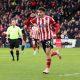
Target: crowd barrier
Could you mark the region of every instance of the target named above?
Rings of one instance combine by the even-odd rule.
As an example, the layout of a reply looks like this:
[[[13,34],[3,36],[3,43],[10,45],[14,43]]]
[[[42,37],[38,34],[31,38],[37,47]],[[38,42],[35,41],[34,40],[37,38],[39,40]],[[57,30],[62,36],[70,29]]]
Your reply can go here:
[[[69,48],[80,47],[80,39],[53,39],[53,47],[60,48]]]

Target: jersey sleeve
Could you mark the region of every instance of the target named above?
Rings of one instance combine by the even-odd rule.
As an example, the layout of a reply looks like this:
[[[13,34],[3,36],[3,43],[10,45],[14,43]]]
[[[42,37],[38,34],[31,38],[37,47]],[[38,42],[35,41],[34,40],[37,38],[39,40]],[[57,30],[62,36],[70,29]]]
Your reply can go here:
[[[26,24],[29,28],[30,27],[30,23],[31,17],[30,17],[25,21],[25,26]]]
[[[55,33],[54,31],[55,34],[59,32],[59,24],[56,23],[54,19],[50,17],[50,24],[52,24],[55,28]]]
[[[31,25],[32,24],[36,23],[36,18],[35,18],[31,20],[30,21]]]
[[[53,25],[56,23],[54,19],[51,17],[50,18],[50,24],[54,24]]]

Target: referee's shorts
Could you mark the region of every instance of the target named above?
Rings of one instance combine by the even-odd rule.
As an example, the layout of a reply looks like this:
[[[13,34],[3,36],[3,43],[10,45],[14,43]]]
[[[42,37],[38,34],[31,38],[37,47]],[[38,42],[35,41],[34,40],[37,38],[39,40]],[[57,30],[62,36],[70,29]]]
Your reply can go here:
[[[17,48],[19,48],[19,40],[17,39],[9,39],[10,45],[10,49],[14,49],[14,47]]]

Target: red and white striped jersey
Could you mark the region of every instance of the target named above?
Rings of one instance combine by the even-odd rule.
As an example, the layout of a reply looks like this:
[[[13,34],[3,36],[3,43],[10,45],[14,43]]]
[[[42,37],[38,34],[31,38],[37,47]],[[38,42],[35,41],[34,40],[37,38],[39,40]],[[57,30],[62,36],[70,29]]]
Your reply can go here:
[[[56,34],[59,30],[59,26],[55,23],[54,19],[49,16],[44,15],[46,16],[43,18],[41,18],[37,17],[30,21],[32,22],[30,23],[37,24],[39,27],[40,32],[39,37],[40,41],[51,39],[52,39],[53,32],[52,29],[51,25],[55,25],[54,26],[56,29]]]
[[[31,38],[35,39],[39,39],[39,27],[37,26],[33,26],[31,29]]]

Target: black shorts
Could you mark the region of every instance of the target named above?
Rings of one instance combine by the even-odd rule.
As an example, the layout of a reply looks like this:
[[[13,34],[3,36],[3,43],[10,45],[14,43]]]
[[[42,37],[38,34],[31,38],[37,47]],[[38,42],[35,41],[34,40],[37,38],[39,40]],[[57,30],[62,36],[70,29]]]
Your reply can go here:
[[[14,49],[14,47],[17,48],[19,48],[19,40],[17,39],[11,39],[9,40],[10,44],[10,49]]]
[[[32,39],[32,42],[35,41],[36,48],[39,45],[39,39]],[[33,43],[32,44],[33,44]]]
[[[41,41],[42,45],[43,48],[46,53],[46,48],[53,48],[52,41],[52,39],[50,40],[51,39],[47,40]]]

